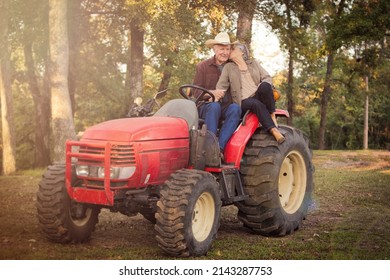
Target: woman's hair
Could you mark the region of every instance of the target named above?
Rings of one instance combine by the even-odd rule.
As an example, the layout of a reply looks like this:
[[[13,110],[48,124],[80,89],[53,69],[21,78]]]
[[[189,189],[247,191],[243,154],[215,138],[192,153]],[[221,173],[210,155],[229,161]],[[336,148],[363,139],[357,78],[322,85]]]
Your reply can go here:
[[[245,61],[249,59],[249,51],[246,45],[240,43],[236,43],[238,44],[235,44],[235,47],[239,48],[243,53],[243,58]]]

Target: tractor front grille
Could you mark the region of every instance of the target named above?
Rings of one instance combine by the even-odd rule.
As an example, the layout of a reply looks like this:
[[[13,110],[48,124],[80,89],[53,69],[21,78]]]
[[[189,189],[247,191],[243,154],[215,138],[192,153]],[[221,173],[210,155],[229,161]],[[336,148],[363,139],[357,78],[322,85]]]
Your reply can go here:
[[[65,183],[69,196],[73,199],[80,202],[87,203],[109,205],[114,205],[114,197],[118,191],[128,188],[127,183],[128,177],[120,177],[120,173],[114,173],[127,168],[135,168],[136,162],[136,148],[132,145],[124,145],[107,142],[99,142],[67,141],[66,146],[66,178]]]
[[[136,163],[135,156],[135,151],[133,145],[112,145],[111,148],[110,158],[111,166],[118,166],[133,165]],[[105,148],[103,147],[90,146],[86,145],[85,146],[79,145],[79,154],[98,155],[105,155]],[[79,163],[90,165],[99,165],[103,162],[101,160],[93,158],[83,158],[82,155],[79,159]]]

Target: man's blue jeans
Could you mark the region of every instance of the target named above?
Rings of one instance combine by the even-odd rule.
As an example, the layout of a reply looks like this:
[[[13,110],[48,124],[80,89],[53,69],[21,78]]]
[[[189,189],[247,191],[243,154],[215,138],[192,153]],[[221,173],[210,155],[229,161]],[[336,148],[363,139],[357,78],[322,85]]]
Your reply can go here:
[[[221,117],[224,121],[221,127],[218,138],[220,149],[224,150],[225,146],[236,129],[240,121],[241,113],[241,109],[239,105],[235,103],[230,104],[227,108],[222,111],[221,103],[217,102],[211,102],[205,104],[201,106],[200,111],[200,118],[204,119],[208,129],[210,131],[217,135],[218,125],[220,121]]]

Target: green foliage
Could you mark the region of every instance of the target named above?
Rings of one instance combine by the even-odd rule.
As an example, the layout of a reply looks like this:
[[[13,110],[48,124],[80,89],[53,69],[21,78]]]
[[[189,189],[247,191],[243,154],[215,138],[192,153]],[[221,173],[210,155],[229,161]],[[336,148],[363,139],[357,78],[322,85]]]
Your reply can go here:
[[[385,37],[390,25],[390,20],[389,16],[390,10],[390,5],[389,1],[383,0],[366,1],[362,0],[353,1],[352,7],[350,12],[337,19],[332,26],[332,34],[333,38],[337,38],[345,45],[359,43],[363,41],[372,41],[376,42],[380,41]]]
[[[161,73],[169,71],[171,73],[170,88],[178,88],[180,84],[187,83],[191,80],[194,73],[194,55],[198,50],[199,44],[203,39],[202,35],[205,31],[201,24],[200,20],[196,16],[196,10],[188,9],[186,3],[174,1],[168,1],[165,5],[160,6],[161,12],[152,19],[151,27],[150,39],[147,44],[150,49],[148,56],[148,63],[157,71]]]
[[[354,149],[362,147],[363,137],[363,130],[364,100],[366,92],[364,80],[368,75],[369,83],[369,148],[387,148],[389,141],[388,131],[389,129],[388,114],[383,111],[388,100],[388,95],[382,94],[389,91],[388,83],[384,82],[388,74],[385,70],[389,66],[388,45],[384,40],[386,31],[390,25],[388,15],[389,4],[379,0],[375,1],[338,1],[337,5],[330,1],[324,1],[317,6],[306,38],[310,39],[310,43],[304,47],[300,53],[303,55],[300,60],[295,60],[301,72],[297,80],[298,86],[294,91],[297,114],[294,125],[300,126],[314,120],[318,123],[320,99],[324,83],[327,50],[337,50],[335,57],[331,82],[331,94],[329,100],[325,140],[329,149]],[[312,96],[310,104],[302,97],[302,90]],[[311,141],[316,146],[318,140],[310,133]],[[341,3],[345,5],[343,9],[339,10]],[[307,113],[303,116],[302,107]],[[300,127],[304,130],[309,129]]]
[[[364,99],[366,92],[364,81],[364,77],[359,72],[360,63],[348,56],[340,54],[335,62],[335,68],[332,85],[332,92],[329,102],[327,123],[326,140],[329,149],[361,149],[363,138],[363,121]],[[386,148],[390,140],[389,129],[389,116],[388,111],[390,94],[383,94],[389,91],[389,83],[385,80],[390,78],[388,68],[388,61],[379,67],[369,79],[369,113],[369,134],[370,144],[369,148]],[[309,136],[313,147],[318,147],[318,142],[317,135],[319,126],[320,116],[320,97],[324,74],[318,69],[311,66],[310,71],[304,71],[308,76],[303,75],[297,80],[297,84],[303,85],[295,89],[296,95],[296,116],[294,125],[304,131]]]
[[[369,148],[386,148],[390,142],[390,94],[389,46],[385,39],[390,25],[390,2],[385,0],[365,1],[320,1],[316,0],[294,1],[262,0],[257,2],[255,17],[268,23],[279,37],[283,48],[293,50],[294,76],[293,100],[295,104],[294,125],[303,130],[309,137],[313,148],[318,145],[318,134],[320,119],[320,103],[326,68],[325,56],[328,49],[339,49],[336,53],[330,95],[326,135],[327,146],[331,149],[353,149],[362,147],[363,127],[364,75],[369,76]],[[157,92],[165,73],[169,75],[168,93],[161,103],[178,96],[178,89],[181,84],[192,82],[196,63],[210,53],[203,43],[218,32],[226,30],[234,36],[237,7],[253,5],[253,1],[219,0],[176,1],[172,0],[144,1],[137,0],[87,1],[71,0],[69,31],[72,75],[69,80],[74,90],[74,117],[77,133],[92,125],[106,120],[125,116],[132,100],[126,86],[126,66],[129,60],[130,26],[132,20],[137,19],[145,31],[143,83],[143,99],[146,100]],[[48,2],[39,0],[27,1],[10,1],[10,19],[9,38],[12,48],[12,76],[17,144],[17,168],[30,168],[34,161],[35,109],[29,86],[24,54],[24,46],[31,44],[39,89],[44,92],[48,49],[47,27]],[[342,14],[333,18],[338,3],[346,3]],[[288,88],[285,81],[278,84],[284,94]],[[286,95],[276,106],[286,108]]]
[[[16,152],[16,161],[18,169],[23,169],[32,168],[34,161],[34,149],[31,147],[34,147],[34,132],[36,124],[33,118],[31,118],[34,108],[32,98],[28,90],[25,86],[20,85],[18,86],[14,85],[13,89],[14,103],[15,125],[15,129],[17,133]]]
[[[44,67],[47,52],[47,7],[48,3],[36,0],[26,2],[19,0],[9,1],[9,32],[8,36],[11,44],[11,72],[13,101],[14,119],[15,127],[13,128],[16,134],[16,164],[18,169],[31,168],[34,163],[34,145],[35,129],[37,125],[34,116],[34,106],[28,82],[24,54],[24,47],[30,45],[33,51],[33,56],[36,66],[35,76],[36,74],[39,89],[43,91]]]

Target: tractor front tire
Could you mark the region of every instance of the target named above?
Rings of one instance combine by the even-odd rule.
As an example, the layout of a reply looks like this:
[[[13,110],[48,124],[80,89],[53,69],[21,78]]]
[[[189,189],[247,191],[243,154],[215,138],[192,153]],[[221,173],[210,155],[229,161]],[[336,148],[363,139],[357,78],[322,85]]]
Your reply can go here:
[[[101,208],[78,203],[69,198],[65,185],[65,165],[54,165],[48,167],[42,178],[37,195],[37,208],[39,223],[42,230],[46,237],[50,240],[59,243],[67,243],[71,242],[78,243],[88,241],[98,221],[98,216]]]
[[[249,199],[235,203],[239,210],[238,217],[246,227],[257,233],[267,236],[282,236],[292,233],[300,227],[307,213],[311,198],[313,187],[313,176],[312,153],[309,147],[307,139],[298,129],[282,125],[278,128],[285,135],[286,141],[279,145],[272,136],[262,128],[258,129],[252,137],[245,150],[241,167],[241,172],[245,191],[249,194]]]
[[[156,233],[156,239],[160,248],[171,256],[187,257],[190,256],[200,256],[204,255],[210,250],[212,243],[215,239],[220,224],[221,206],[221,194],[219,186],[214,176],[207,172],[196,170],[191,170],[183,169],[174,173],[165,183],[160,193],[161,197],[157,204],[156,223],[155,227]]]

